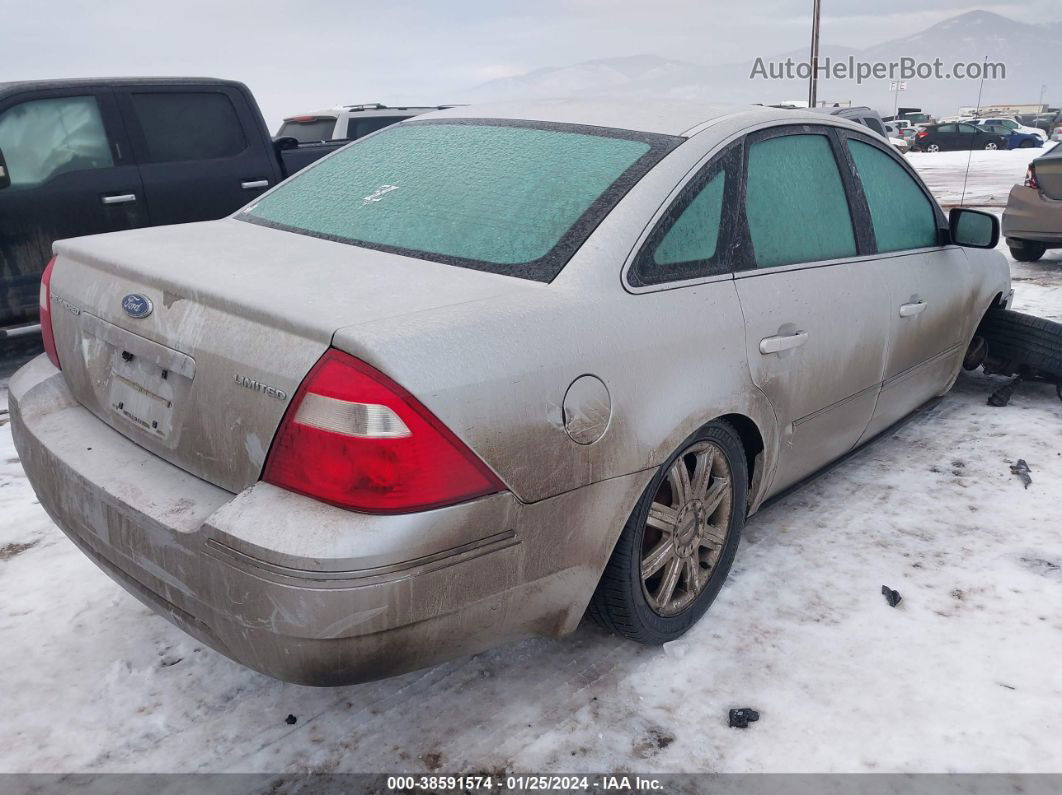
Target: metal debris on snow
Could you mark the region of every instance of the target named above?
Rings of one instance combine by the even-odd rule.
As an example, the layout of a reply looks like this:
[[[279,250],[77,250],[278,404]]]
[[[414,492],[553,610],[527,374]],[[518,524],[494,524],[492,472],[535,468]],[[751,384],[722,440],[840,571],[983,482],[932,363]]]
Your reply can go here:
[[[1030,474],[1031,471],[1027,463],[1024,459],[1018,459],[1016,463],[1010,466],[1010,471],[1021,479],[1024,484],[1026,490],[1032,482]]]
[[[755,710],[751,708],[739,708],[729,710],[729,727],[743,729],[748,728],[749,724],[759,720],[759,713]]]
[[[890,607],[896,607],[902,599],[902,597],[897,590],[889,588],[887,585],[883,585],[881,591]]]

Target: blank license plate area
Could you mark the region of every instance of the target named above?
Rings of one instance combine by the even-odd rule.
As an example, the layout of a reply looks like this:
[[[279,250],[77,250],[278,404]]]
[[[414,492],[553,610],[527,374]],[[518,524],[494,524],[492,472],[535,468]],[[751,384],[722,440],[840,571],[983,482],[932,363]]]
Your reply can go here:
[[[176,380],[183,377],[169,371],[147,358],[114,347],[112,351],[111,374],[109,389],[109,404],[112,411],[125,420],[136,425],[145,432],[165,441],[171,434],[175,410]]]

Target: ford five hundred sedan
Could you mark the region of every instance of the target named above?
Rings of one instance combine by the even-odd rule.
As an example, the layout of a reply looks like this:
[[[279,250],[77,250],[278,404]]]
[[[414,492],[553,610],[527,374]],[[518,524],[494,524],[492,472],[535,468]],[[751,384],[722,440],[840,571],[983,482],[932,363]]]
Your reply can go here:
[[[130,592],[202,641],[247,666],[288,681],[327,686],[387,676],[525,636],[569,634],[587,612],[613,632],[653,645],[677,638],[705,613],[729,573],[744,522],[763,504],[950,389],[983,314],[1009,300],[1009,277],[994,216],[958,209],[947,219],[905,160],[866,128],[821,113],[638,100],[459,107],[418,117],[361,139],[292,178],[225,220],[59,241],[40,288],[46,354],[27,364],[10,382],[12,424],[19,454],[42,504],[73,543]]]

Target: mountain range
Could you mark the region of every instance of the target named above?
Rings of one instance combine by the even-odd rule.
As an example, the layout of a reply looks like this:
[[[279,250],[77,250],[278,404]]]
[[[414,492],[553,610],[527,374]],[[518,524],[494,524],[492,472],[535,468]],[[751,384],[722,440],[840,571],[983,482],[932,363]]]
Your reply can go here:
[[[568,66],[541,68],[522,75],[489,81],[463,93],[469,102],[584,95],[665,96],[704,101],[772,104],[807,97],[807,81],[750,79],[754,59],[738,64],[705,65],[648,54],[588,61]],[[955,62],[1000,62],[1006,65],[1006,80],[985,80],[980,104],[1027,104],[1040,102],[1042,85],[1048,84],[1044,101],[1056,106],[1062,103],[1062,82],[1055,78],[1057,66],[1052,59],[1062,52],[1062,22],[1027,24],[990,12],[973,10],[936,24],[919,33],[861,49],[832,45],[821,47],[820,60],[828,56],[835,61],[852,58],[868,62],[894,62],[905,56],[928,63],[939,57],[947,71]],[[914,79],[907,81],[907,89],[896,96],[886,80],[868,80],[860,85],[854,80],[819,79],[818,94],[821,101],[871,105],[888,116],[897,100],[900,105],[921,107],[938,115],[953,114],[959,107],[977,105],[980,80],[938,80]],[[807,48],[764,58],[766,62],[786,60],[808,61]]]

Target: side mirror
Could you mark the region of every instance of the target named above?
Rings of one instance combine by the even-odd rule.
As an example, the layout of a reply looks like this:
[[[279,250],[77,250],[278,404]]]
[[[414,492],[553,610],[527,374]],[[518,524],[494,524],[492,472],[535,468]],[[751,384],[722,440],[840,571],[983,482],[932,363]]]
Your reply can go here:
[[[1000,235],[1000,225],[999,220],[995,215],[979,211],[961,208],[952,208],[949,214],[949,222],[951,239],[954,244],[966,247],[993,249],[997,246]]]
[[[282,136],[274,138],[274,143],[278,151],[290,151],[298,148],[299,144],[298,139],[290,136]]]
[[[0,151],[0,189],[8,187],[11,183],[10,175],[1,149]]]

